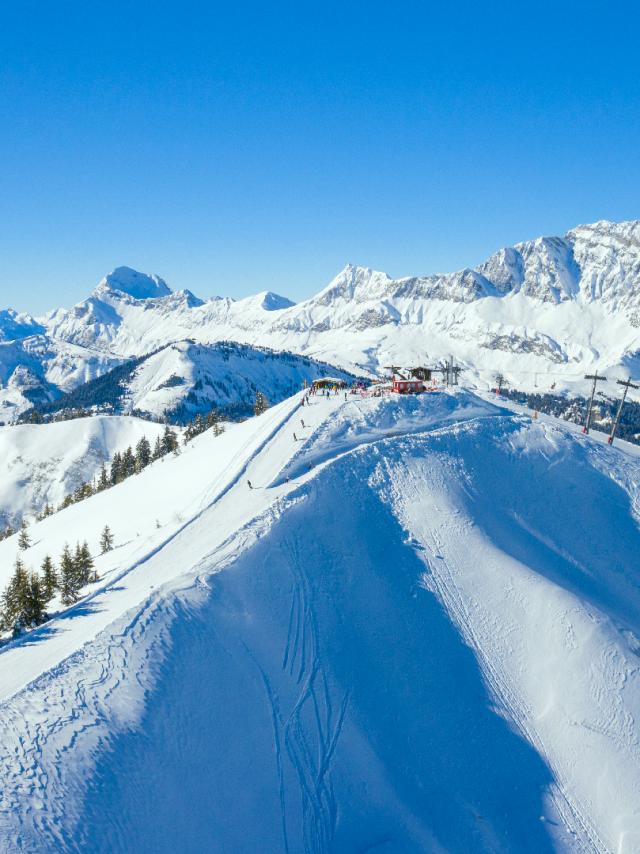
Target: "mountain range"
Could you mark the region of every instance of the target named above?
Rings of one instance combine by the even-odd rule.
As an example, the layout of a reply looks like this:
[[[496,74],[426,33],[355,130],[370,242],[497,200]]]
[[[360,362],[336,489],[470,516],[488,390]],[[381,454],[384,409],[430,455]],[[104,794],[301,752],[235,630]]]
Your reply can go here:
[[[396,279],[365,267],[347,265],[321,292],[299,304],[268,291],[238,301],[223,296],[202,300],[187,290],[173,291],[163,279],[121,266],[105,277],[87,298],[70,309],[58,308],[39,318],[8,309],[0,313],[0,416],[7,420],[31,404],[51,400],[129,360],[186,340],[207,347],[226,340],[319,359],[357,374],[377,375],[389,364],[437,364],[452,354],[464,368],[468,383],[488,387],[498,372],[522,388],[585,389],[584,374],[598,368],[612,379],[640,373],[640,221],[616,223],[601,221],[572,229],[562,237],[543,237],[500,250],[479,266],[450,273]]]

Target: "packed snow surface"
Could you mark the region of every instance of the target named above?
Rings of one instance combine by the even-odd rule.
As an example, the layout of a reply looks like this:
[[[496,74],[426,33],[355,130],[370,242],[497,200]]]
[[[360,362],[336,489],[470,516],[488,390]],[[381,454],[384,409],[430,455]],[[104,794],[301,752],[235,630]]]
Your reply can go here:
[[[564,425],[463,391],[408,397],[315,396],[303,407],[299,395],[215,437],[208,431],[178,455],[155,463],[138,476],[39,523],[25,559],[36,567],[46,552],[58,556],[65,542],[87,537],[94,549],[105,522],[116,534],[116,549],[96,560],[101,579],[83,600],[30,634],[7,645],[0,655],[1,800],[0,847],[7,851],[291,852],[354,851],[581,851],[626,854],[640,850],[640,591],[638,587],[640,456],[628,445],[611,448]],[[16,538],[0,543],[0,582],[8,580]]]

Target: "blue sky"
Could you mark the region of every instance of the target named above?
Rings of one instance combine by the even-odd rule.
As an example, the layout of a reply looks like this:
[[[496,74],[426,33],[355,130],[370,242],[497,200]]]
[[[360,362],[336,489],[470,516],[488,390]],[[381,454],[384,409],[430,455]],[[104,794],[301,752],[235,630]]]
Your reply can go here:
[[[36,312],[81,300],[105,273],[121,263],[162,275],[174,288],[187,287],[202,297],[217,293],[238,296],[270,288],[298,300],[321,288],[347,261],[372,266],[398,276],[454,269],[478,263],[498,247],[541,234],[562,233],[575,224],[603,218],[619,220],[640,217],[640,80],[637,39],[640,16],[636,4],[367,2],[280,3],[44,2],[25,0],[0,6],[0,304]]]

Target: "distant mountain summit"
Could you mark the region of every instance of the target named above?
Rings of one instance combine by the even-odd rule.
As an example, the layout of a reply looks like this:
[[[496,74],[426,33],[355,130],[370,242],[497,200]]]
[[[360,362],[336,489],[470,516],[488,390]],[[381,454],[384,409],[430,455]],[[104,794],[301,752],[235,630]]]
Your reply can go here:
[[[7,310],[0,314],[0,418],[10,417],[37,395],[48,397],[71,389],[129,359],[143,356],[176,341],[189,340],[206,345],[229,341],[289,351],[333,363],[351,372],[376,374],[388,363],[437,363],[452,354],[464,366],[467,381],[490,384],[498,371],[522,388],[579,388],[585,373],[596,367],[616,377],[640,374],[640,221],[614,223],[605,220],[574,228],[561,237],[542,237],[502,249],[474,268],[398,279],[366,267],[349,264],[316,295],[297,304],[268,290],[240,300],[217,296],[204,301],[187,290],[173,291],[161,277],[120,266],[102,280],[87,299],[69,309],[59,308],[40,320]]]
[[[100,294],[105,291],[115,291],[126,294],[137,300],[145,300],[169,296],[172,292],[164,280],[157,276],[144,274],[125,266],[117,268],[100,281],[95,293]]]

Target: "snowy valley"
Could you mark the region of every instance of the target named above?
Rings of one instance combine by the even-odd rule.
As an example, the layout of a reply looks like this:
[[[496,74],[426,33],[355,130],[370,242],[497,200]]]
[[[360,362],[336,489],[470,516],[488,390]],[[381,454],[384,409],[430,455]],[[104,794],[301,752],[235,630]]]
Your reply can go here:
[[[216,436],[209,430],[132,478],[31,526],[31,545],[19,554],[31,569],[85,538],[95,557],[97,577],[70,608],[54,599],[52,620],[5,645],[0,654],[1,765],[0,846],[5,851],[256,851],[337,851],[581,851],[632,854],[640,844],[640,680],[640,596],[638,589],[640,452],[625,442],[614,448],[561,422],[462,389],[415,396],[312,395],[303,407],[298,394]],[[18,549],[16,536],[0,543],[0,583],[8,582]],[[98,556],[104,524],[114,533],[113,548]]]

